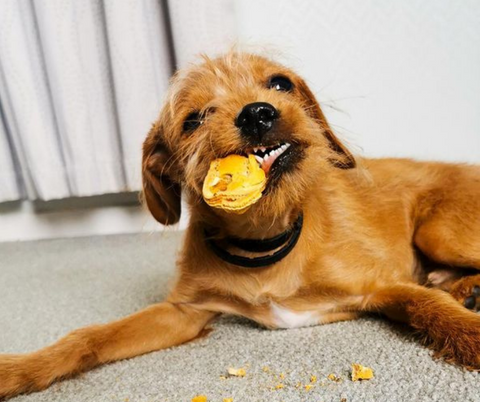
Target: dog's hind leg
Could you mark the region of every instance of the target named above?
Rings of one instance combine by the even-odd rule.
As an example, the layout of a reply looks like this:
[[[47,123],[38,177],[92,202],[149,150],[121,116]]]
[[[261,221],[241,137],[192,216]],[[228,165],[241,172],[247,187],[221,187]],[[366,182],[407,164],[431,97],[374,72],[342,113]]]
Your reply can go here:
[[[449,269],[432,273],[432,279],[442,282],[441,273],[451,272],[445,278],[446,288],[455,298],[467,308],[475,310],[480,309],[480,169],[476,167],[469,167],[455,173],[451,183],[438,193],[436,202],[432,202],[428,212],[420,221],[414,236],[414,244],[431,260],[445,266]]]
[[[441,215],[433,217],[419,227],[415,235],[414,240],[417,247],[432,260],[449,267],[450,272],[445,279],[446,286],[445,290],[449,291],[453,297],[467,308],[476,311],[480,310],[480,272],[475,275],[475,271],[480,271],[480,197],[479,201],[478,212],[468,220],[453,216],[441,219]],[[434,282],[442,271],[434,272],[429,275],[429,281]]]
[[[198,336],[207,323],[214,317],[215,313],[207,311],[198,310],[185,304],[174,304],[166,302],[154,305],[146,309],[120,320],[108,324],[96,325],[74,331],[50,346],[35,352],[21,355],[0,355],[0,399],[21,393],[41,390],[47,387],[54,381],[92,368],[103,363],[132,357],[149,352],[177,345],[188,341]]]
[[[470,276],[465,276],[460,279],[454,283],[450,291],[453,297],[463,304],[467,308],[473,310],[477,312],[480,311],[480,274],[476,275]]]
[[[480,193],[479,191],[478,208],[474,215],[469,216],[466,214],[462,217],[452,214],[439,215],[435,214],[425,222],[420,225],[415,233],[414,240],[416,246],[427,256],[434,261],[443,264],[454,267],[472,268],[480,270]],[[456,214],[462,214],[458,210]]]
[[[425,286],[440,289],[449,292],[457,300],[467,308],[476,311],[480,311],[480,275],[476,269],[464,269],[457,267],[447,267],[443,265],[436,269],[435,269],[428,273]]]
[[[470,369],[480,370],[480,316],[467,310],[457,303],[451,295],[438,289],[430,289],[420,285],[412,284],[398,284],[383,288],[369,296],[365,301],[364,310],[372,312],[380,312],[397,321],[406,322],[422,335],[426,343],[434,349],[438,356],[442,356],[448,361],[455,363]]]

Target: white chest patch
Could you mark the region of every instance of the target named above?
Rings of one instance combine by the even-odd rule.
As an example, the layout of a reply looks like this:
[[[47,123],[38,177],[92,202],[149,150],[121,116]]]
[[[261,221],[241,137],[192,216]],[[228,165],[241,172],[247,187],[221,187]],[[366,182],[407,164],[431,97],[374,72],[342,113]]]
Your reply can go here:
[[[274,303],[271,303],[271,310],[274,322],[276,327],[281,328],[296,328],[315,325],[319,323],[319,317],[318,313],[314,311],[296,312],[289,310],[278,305]]]

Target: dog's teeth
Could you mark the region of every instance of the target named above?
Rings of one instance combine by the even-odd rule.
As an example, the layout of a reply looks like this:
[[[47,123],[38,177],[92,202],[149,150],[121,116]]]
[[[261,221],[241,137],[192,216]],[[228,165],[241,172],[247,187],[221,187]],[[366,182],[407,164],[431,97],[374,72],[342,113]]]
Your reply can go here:
[[[286,149],[290,147],[290,143],[284,143],[271,147],[252,147],[253,155],[258,163],[262,166],[265,164],[271,165]]]
[[[255,155],[254,156],[254,157],[260,165],[263,163],[263,158],[259,157],[261,156]]]

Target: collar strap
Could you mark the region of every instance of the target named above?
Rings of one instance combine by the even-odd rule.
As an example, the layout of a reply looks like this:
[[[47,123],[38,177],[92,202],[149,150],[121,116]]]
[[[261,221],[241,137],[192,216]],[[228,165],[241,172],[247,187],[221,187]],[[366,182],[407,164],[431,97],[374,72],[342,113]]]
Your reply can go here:
[[[286,257],[293,249],[297,243],[300,236],[303,225],[303,215],[301,213],[290,229],[272,238],[262,240],[250,239],[244,239],[233,237],[227,237],[223,240],[232,245],[245,251],[254,252],[264,252],[273,250],[282,247],[272,254],[259,257],[247,257],[231,254],[223,248],[218,245],[216,241],[212,238],[212,233],[206,230],[204,232],[205,239],[207,244],[218,257],[228,263],[246,268],[259,268],[272,265]]]

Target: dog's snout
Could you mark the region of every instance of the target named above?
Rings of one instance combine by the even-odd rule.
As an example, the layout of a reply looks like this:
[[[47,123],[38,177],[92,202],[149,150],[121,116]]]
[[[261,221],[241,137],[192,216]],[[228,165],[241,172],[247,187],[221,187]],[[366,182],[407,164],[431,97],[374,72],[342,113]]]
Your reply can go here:
[[[274,121],[278,118],[279,114],[276,108],[271,104],[264,102],[256,102],[245,105],[236,119],[235,124],[244,136],[258,140],[261,140],[264,135],[272,128]]]

